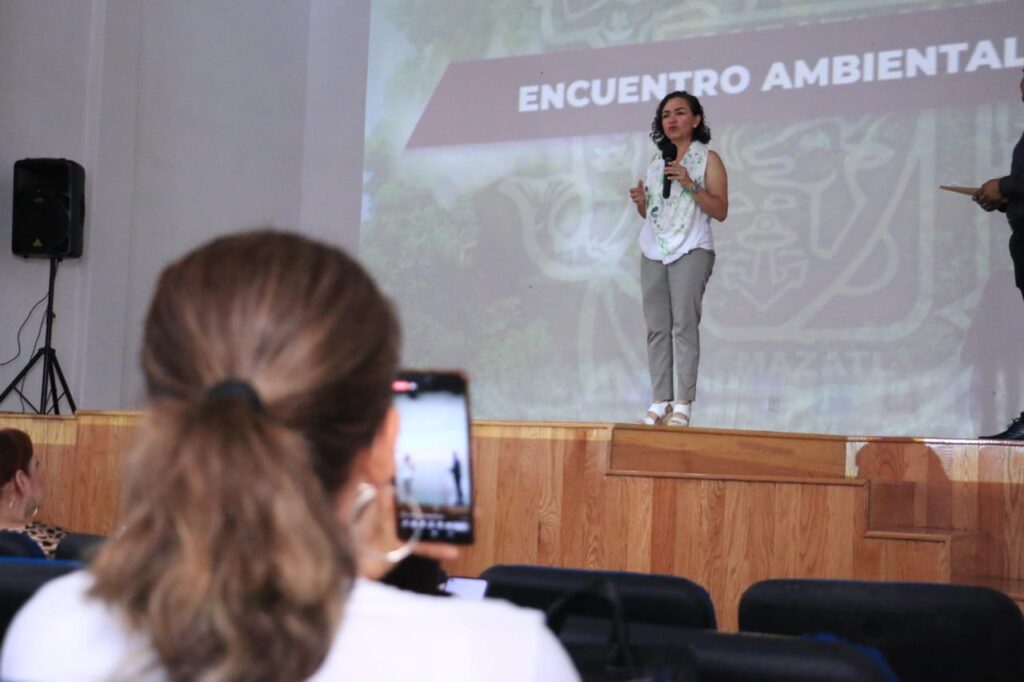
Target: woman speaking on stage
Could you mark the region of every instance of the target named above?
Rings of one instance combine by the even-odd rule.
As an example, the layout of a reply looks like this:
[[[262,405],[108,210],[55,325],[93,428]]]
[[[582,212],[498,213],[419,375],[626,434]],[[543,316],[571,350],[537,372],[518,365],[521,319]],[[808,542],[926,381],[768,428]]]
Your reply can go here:
[[[660,151],[649,162],[645,177],[630,189],[630,196],[644,222],[639,238],[641,254],[641,281],[644,315],[647,328],[647,348],[652,390],[652,402],[641,423],[688,427],[695,394],[700,352],[699,331],[703,295],[715,261],[711,219],[724,222],[728,213],[728,187],[726,170],[720,156],[708,148],[711,136],[700,101],[690,93],[676,91],[668,94],[659,102],[649,135]]]

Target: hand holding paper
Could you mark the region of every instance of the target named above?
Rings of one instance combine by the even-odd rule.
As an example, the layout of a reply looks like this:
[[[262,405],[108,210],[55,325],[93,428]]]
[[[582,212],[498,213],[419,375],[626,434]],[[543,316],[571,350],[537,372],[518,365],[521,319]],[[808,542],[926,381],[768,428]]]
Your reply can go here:
[[[979,189],[979,187],[972,187],[952,185],[940,185],[940,189],[952,192],[973,196]]]

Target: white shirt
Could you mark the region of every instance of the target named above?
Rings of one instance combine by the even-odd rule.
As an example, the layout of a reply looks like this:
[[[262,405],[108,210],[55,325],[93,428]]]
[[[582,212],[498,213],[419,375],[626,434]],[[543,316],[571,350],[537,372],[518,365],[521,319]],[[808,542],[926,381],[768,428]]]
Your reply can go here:
[[[346,603],[342,624],[325,661],[311,680],[437,680],[463,682],[575,681],[579,679],[565,651],[544,624],[542,613],[493,600],[479,601],[418,595],[360,578]],[[5,680],[22,682],[107,680],[122,675],[150,655],[144,637],[129,630],[119,615],[101,602],[86,596],[94,581],[89,573],[81,570],[50,582],[40,589],[13,620],[0,653],[0,675]],[[145,679],[162,681],[163,675],[158,673]]]
[[[710,218],[696,203],[691,193],[683,189],[679,182],[672,181],[668,199],[662,197],[665,162],[659,155],[651,160],[645,175],[646,217],[638,240],[642,253],[648,258],[667,265],[677,260],[687,253],[698,248],[714,251],[713,237],[710,225]],[[680,162],[692,179],[701,185],[705,185],[705,175],[709,151],[706,144],[693,140]]]

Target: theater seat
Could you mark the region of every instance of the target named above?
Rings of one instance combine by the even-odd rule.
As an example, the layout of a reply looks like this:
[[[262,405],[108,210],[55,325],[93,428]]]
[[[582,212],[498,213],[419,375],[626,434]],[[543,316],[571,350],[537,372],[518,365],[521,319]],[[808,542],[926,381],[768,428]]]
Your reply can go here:
[[[40,559],[46,558],[46,555],[35,541],[23,533],[9,530],[4,530],[0,532],[0,557],[16,557]]]
[[[716,629],[715,611],[707,591],[699,585],[681,577],[638,573],[543,567],[524,565],[496,565],[483,572],[480,577],[488,582],[485,596],[504,599],[516,604],[546,611],[559,598],[572,591],[581,589],[601,579],[606,579],[613,585],[621,601],[633,641],[637,643],[657,643],[671,638],[672,630],[683,628]],[[582,609],[564,623],[560,637],[566,643],[605,642],[608,636],[607,613],[595,606],[592,610]]]
[[[829,632],[840,638],[874,647],[883,653],[903,682],[955,680],[1024,680],[1024,619],[1018,606],[1006,594],[987,588],[962,585],[919,583],[898,583],[828,580],[769,580],[751,586],[740,599],[739,624],[741,631],[797,635]]]
[[[721,633],[710,631],[691,630],[680,634],[679,642],[689,648],[697,678],[701,682],[898,682],[883,661],[878,660],[870,652],[849,643],[767,635]]]
[[[84,533],[68,533],[59,543],[54,553],[55,559],[61,559],[84,562],[89,562],[105,541],[106,536]]]

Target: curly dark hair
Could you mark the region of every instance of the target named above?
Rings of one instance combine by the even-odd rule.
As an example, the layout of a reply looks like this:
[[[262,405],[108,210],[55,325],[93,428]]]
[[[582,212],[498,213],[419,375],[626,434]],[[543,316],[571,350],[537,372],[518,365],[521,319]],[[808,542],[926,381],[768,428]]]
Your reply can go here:
[[[693,130],[692,139],[707,144],[711,139],[711,131],[707,125],[703,107],[695,96],[685,91],[673,91],[664,96],[659,103],[652,123],[650,136],[652,140],[660,149],[664,150],[666,144],[672,144],[665,135],[661,120],[664,108],[668,101],[675,98],[681,98],[686,100],[693,114],[700,117],[700,124]]]

